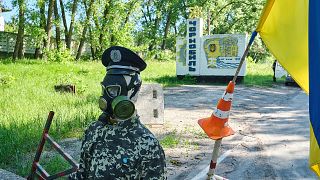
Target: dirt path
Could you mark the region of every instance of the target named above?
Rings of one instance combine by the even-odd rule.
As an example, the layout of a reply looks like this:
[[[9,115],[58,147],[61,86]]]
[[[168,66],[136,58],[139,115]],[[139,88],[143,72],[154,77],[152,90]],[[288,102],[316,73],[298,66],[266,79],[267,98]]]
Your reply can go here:
[[[229,155],[218,165],[217,174],[233,179],[317,179],[308,168],[309,128],[308,101],[308,96],[303,93],[299,88],[279,86],[275,88],[252,88],[241,86],[236,86],[232,111],[230,118],[230,125],[236,131],[236,135],[223,139],[221,154],[228,151]],[[177,132],[181,144],[175,148],[166,148],[168,171],[168,179],[191,179],[196,176],[202,171],[205,173],[211,156],[212,147],[214,142],[203,135],[201,130],[196,122],[199,118],[203,118],[210,115],[214,106],[224,91],[225,86],[183,86],[181,87],[169,88],[165,90],[165,108],[166,132]],[[192,142],[184,146],[186,141]],[[156,132],[161,136],[162,132]]]

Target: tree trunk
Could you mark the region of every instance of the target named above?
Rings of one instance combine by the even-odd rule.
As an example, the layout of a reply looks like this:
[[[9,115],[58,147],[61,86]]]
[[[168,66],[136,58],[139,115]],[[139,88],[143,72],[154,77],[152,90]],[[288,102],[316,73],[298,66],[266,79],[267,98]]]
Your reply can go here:
[[[208,31],[208,35],[210,35],[211,31],[210,33],[211,29],[210,27],[211,21],[211,14],[209,9],[208,11],[207,24],[208,28],[207,26]]]
[[[45,2],[43,1],[40,5],[39,3],[40,15],[40,23],[39,27],[45,30],[46,30],[46,24],[45,9]],[[33,57],[37,58],[40,58],[41,52],[41,45],[38,45],[38,46],[35,51],[35,56]],[[43,44],[46,44],[46,40],[44,38],[43,40]]]
[[[89,27],[90,44],[91,52],[91,53],[93,60],[96,58],[96,53],[95,48],[93,42],[93,37],[91,27]]]
[[[165,49],[166,41],[169,31],[171,22],[171,11],[169,11],[168,14],[166,23],[165,28],[163,41],[161,47],[162,51],[163,50]]]
[[[128,23],[128,22],[131,14],[134,9],[133,9],[135,5],[138,1],[136,0],[132,2],[129,4],[129,6],[127,10],[127,14],[125,19],[123,27],[124,26]]]
[[[112,0],[108,0],[110,1],[106,2],[104,10],[103,17],[105,19],[103,19],[101,28],[100,33],[99,39],[100,49],[99,47],[100,51],[103,51],[104,34],[104,33],[107,29],[106,28],[107,15],[109,14],[109,7],[112,6]]]
[[[78,1],[79,0],[74,0],[72,8],[71,17],[70,27],[69,30],[68,35],[67,48],[69,48],[70,50],[71,46],[72,38],[74,26],[74,21],[77,9]]]
[[[23,54],[24,30],[25,19],[24,15],[25,13],[25,8],[26,8],[24,0],[20,0],[18,1],[19,7],[19,27],[17,36],[16,41],[15,47],[13,55],[13,58],[14,60],[18,58],[21,59],[23,58]]]
[[[88,27],[91,14],[93,4],[94,0],[90,0],[90,2],[88,10],[86,12],[86,16],[87,16],[85,21],[83,31],[82,33],[80,42],[76,57],[76,60],[79,60],[81,56],[82,50],[84,43],[86,34]]]
[[[54,13],[56,24],[55,23],[56,31],[56,46],[57,50],[60,50],[61,40],[60,24],[60,16],[58,11],[57,0],[54,3]]]
[[[54,6],[55,0],[49,0],[48,12],[46,30],[47,36],[47,40],[45,45],[45,49],[48,51],[49,51],[50,45],[51,41],[50,43],[51,36],[52,20]]]
[[[66,19],[65,10],[63,2],[63,0],[59,0],[60,4],[61,11],[64,28],[65,42],[65,43],[68,49],[67,43],[68,41],[68,28]]]
[[[157,32],[159,25],[160,20],[159,17],[156,17],[155,21],[154,19],[154,28],[151,30],[152,32],[151,31],[152,35],[153,40],[152,38],[152,43],[150,44],[148,49],[150,50],[148,51],[151,51],[155,48],[157,44],[156,39],[157,39],[156,35],[157,37]]]
[[[111,34],[110,41],[110,45],[114,46],[115,45],[117,44],[114,42],[116,42],[116,38],[115,38],[114,34]]]

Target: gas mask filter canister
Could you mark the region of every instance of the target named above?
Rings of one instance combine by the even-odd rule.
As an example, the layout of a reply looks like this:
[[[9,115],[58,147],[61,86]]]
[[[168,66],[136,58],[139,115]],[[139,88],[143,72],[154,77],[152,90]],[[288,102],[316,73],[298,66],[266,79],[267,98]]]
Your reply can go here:
[[[112,108],[115,118],[121,120],[126,120],[130,118],[134,115],[135,110],[135,106],[133,102],[126,96],[117,96],[112,102]]]

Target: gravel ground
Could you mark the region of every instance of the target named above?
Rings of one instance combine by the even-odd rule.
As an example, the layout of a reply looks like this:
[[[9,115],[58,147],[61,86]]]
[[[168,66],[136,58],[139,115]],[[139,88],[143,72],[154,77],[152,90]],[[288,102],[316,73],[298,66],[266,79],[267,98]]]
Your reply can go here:
[[[271,88],[263,88],[247,87],[239,85],[235,89],[233,104],[229,121],[230,126],[236,131],[236,135],[223,139],[222,144],[221,155],[228,151],[228,156],[218,165],[216,173],[224,177],[231,179],[317,179],[308,167],[309,134],[308,96],[299,88],[295,87],[278,86]],[[168,172],[168,179],[191,179],[197,176],[197,179],[205,179],[198,176],[201,171],[205,174],[208,167],[214,142],[202,134],[202,129],[200,129],[197,123],[198,119],[210,116],[219,99],[224,91],[225,86],[183,86],[179,87],[169,88],[165,90],[165,108],[166,132],[175,131],[181,131],[181,142],[188,141],[194,142],[188,146],[182,145],[175,148],[166,148]]]

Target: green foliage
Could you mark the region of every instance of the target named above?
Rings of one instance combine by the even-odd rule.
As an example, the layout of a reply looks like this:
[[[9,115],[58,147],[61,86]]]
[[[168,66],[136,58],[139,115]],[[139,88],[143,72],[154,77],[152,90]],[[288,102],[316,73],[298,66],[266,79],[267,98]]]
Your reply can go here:
[[[74,59],[74,58],[70,53],[70,51],[66,49],[67,50],[60,50],[60,51],[56,49],[52,49],[54,50],[50,50],[45,52],[47,60],[50,62],[64,62],[73,61]]]
[[[263,61],[272,55],[270,53],[264,44],[261,38],[259,37],[257,38],[256,38],[250,50],[248,55],[252,58],[252,61],[257,62]]]
[[[257,0],[253,1],[249,0],[234,1],[230,0],[221,0],[217,1],[208,1],[207,3],[209,8],[212,15],[211,19],[213,28],[212,34],[236,33],[252,32],[256,26],[260,17],[262,9],[265,2],[264,0]]]
[[[13,20],[9,23],[6,23],[5,26],[5,31],[7,32],[11,32],[16,33],[18,31],[17,22],[16,24],[16,19],[14,18],[11,19]]]
[[[188,1],[182,0],[164,0],[154,1],[150,0],[104,1],[94,1],[92,13],[89,17],[88,25],[85,21],[87,15],[86,13],[90,0],[79,1],[67,0],[62,2],[67,16],[66,19],[70,18],[73,5],[75,1],[78,7],[75,16],[76,16],[72,38],[75,44],[79,44],[84,27],[88,27],[85,38],[86,45],[91,47],[93,51],[91,57],[94,59],[98,59],[105,49],[113,45],[121,45],[142,53],[147,57],[151,59],[156,59],[160,61],[167,59],[165,54],[158,51],[168,50],[175,51],[175,41],[178,36],[185,36],[186,30],[186,21],[192,13],[191,9],[196,9],[198,15],[204,19],[204,32],[208,35],[208,30],[207,19],[210,18],[211,34],[238,33],[251,33],[257,25],[265,0],[242,0],[238,1],[230,0],[192,0]],[[25,3],[21,8],[26,8],[26,21],[25,30],[27,34],[35,38],[33,43],[38,47],[42,47],[43,41],[47,39],[47,34],[41,22],[41,18],[46,18],[48,14],[46,7],[43,15],[40,10],[41,6],[47,7],[49,1],[39,0],[38,1]],[[269,55],[261,41],[257,40],[252,49],[251,56],[257,61],[264,58]],[[54,19],[52,31],[52,36],[55,36],[56,26],[64,27],[61,19]],[[17,32],[17,18],[14,18],[8,25],[8,30]],[[65,31],[61,27],[61,38],[66,37]],[[61,7],[58,7],[59,16],[62,17]],[[16,7],[21,1],[13,0]],[[78,46],[74,46],[72,51],[76,51]],[[61,6],[59,2],[57,6]],[[68,23],[66,27],[68,30]]]
[[[170,50],[165,50],[161,51],[157,50],[152,50],[154,51],[149,51],[147,59],[153,59],[153,58],[159,61],[173,61],[171,60],[175,59],[176,54]]]

